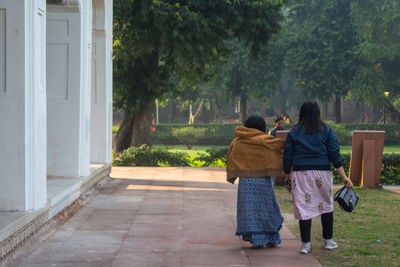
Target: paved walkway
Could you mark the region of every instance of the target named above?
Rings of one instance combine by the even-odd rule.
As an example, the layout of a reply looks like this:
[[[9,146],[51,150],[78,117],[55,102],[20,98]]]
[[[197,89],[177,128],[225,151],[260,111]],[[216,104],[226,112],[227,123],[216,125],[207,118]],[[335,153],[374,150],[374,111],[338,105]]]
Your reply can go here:
[[[310,255],[302,255],[298,253],[300,243],[285,226],[281,231],[283,242],[279,247],[251,251],[249,243],[241,241],[235,234],[236,194],[237,186],[225,182],[225,170],[216,168],[135,168],[119,167],[112,170],[112,182],[107,184],[76,214],[64,224],[60,225],[56,231],[36,245],[32,252],[24,258],[20,266],[147,266],[151,267],[158,266],[194,266],[236,266],[320,266],[317,260]]]
[[[398,185],[383,185],[383,189],[391,191],[398,193],[400,193],[400,186]]]

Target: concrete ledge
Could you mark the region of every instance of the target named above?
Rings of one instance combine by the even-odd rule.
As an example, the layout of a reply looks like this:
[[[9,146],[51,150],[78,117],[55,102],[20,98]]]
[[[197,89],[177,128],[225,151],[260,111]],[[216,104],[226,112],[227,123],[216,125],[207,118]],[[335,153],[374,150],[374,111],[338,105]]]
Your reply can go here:
[[[0,259],[2,259],[17,246],[55,216],[69,206],[88,190],[102,180],[110,175],[111,168],[111,164],[90,164],[91,175],[80,178],[47,178],[47,203],[45,207],[37,211],[25,212],[0,212]]]

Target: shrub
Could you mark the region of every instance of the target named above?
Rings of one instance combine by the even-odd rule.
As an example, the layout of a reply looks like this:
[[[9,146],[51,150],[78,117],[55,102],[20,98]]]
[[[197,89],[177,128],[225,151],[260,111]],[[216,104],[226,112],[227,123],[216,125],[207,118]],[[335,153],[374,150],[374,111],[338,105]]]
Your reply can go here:
[[[347,175],[349,175],[350,159],[350,153],[343,153],[342,155],[341,153],[341,158],[344,169],[346,171]],[[336,184],[343,184],[343,182],[338,173],[335,169],[333,172],[334,178],[333,183]]]
[[[336,136],[337,136],[339,143],[339,144],[343,145],[347,145],[351,144],[351,137],[352,135],[350,131],[342,124],[337,124],[331,121],[327,120],[328,121],[325,121],[332,129]]]
[[[197,140],[205,135],[206,129],[202,128],[186,127],[182,128],[176,128],[172,130],[173,136],[177,138],[180,142],[187,146],[188,149],[191,149],[193,145],[197,143]]]
[[[385,154],[383,155],[381,172],[381,182],[382,184],[393,185],[399,185],[400,183],[400,155],[392,153],[393,154]]]
[[[174,153],[170,152],[163,148],[153,148],[147,145],[143,145],[139,147],[131,147],[125,150],[116,157],[113,162],[113,166],[189,166],[189,160],[186,154],[177,152]]]
[[[211,147],[211,148],[206,150],[206,153],[202,153],[199,158],[198,156],[195,160],[204,161],[205,163],[201,166],[218,166],[223,165],[221,166],[226,166],[227,158],[227,156],[229,148],[225,147],[221,148]]]

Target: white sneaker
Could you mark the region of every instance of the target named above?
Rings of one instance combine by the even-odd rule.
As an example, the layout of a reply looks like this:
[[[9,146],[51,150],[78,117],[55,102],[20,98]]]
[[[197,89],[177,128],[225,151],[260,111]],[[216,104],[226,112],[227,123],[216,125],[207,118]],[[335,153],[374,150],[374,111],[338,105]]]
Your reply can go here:
[[[311,243],[309,242],[305,243],[302,243],[302,245],[300,251],[301,254],[306,254],[311,253],[312,249]]]
[[[338,248],[338,244],[334,241],[332,240],[334,239],[325,239],[325,247],[323,248],[330,250],[332,250]]]

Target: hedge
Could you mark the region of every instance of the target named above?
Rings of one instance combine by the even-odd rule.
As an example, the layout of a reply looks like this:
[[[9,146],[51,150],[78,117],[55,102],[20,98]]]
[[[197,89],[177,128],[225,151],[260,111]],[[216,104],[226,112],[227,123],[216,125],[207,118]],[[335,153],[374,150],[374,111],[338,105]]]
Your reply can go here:
[[[113,166],[173,166],[173,167],[177,166],[181,167],[185,166],[189,166],[190,162],[186,153],[181,153],[177,152],[173,153],[164,148],[155,148],[147,145],[143,145],[139,147],[131,147],[125,150],[116,157],[113,161]]]
[[[156,144],[162,144],[169,145],[180,144],[177,138],[173,136],[173,129],[187,127],[201,128],[205,130],[205,135],[197,139],[196,141],[198,145],[229,145],[234,136],[234,128],[237,126],[243,124],[195,124],[191,125],[183,124],[159,124],[155,126],[155,130],[153,133],[153,142]],[[327,122],[335,132],[341,145],[351,145],[352,130],[382,130],[386,131],[385,140],[385,145],[400,145],[400,125],[396,124],[337,124],[327,121]],[[271,123],[267,123],[267,130],[272,129],[275,125]],[[294,125],[285,125],[285,129],[291,129]]]
[[[374,130],[385,131],[385,145],[400,145],[400,125],[398,124],[343,124],[346,128],[346,129],[350,131],[357,130]]]
[[[153,143],[158,144],[172,145],[181,144],[177,138],[173,134],[173,129],[178,128],[190,127],[197,128],[201,128],[206,130],[204,135],[196,140],[198,145],[229,145],[234,137],[234,128],[243,124],[195,124],[191,125],[185,124],[159,124],[155,126],[155,130],[153,133]],[[272,129],[275,124],[267,123],[267,129]]]

